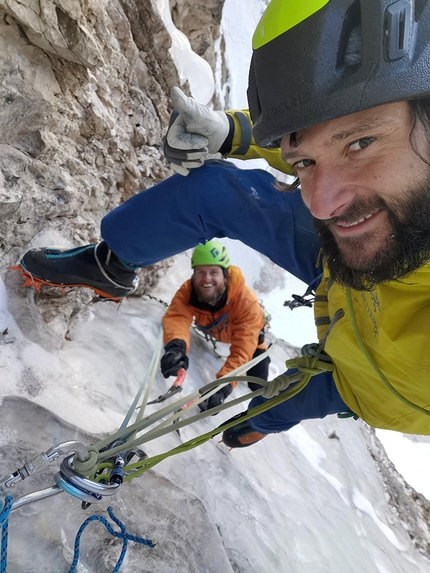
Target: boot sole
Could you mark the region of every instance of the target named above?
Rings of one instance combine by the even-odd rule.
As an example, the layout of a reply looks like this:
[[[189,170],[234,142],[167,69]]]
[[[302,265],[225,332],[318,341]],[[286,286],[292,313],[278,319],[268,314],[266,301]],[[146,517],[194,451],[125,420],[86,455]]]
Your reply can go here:
[[[127,295],[120,297],[115,297],[91,285],[75,283],[66,285],[61,283],[57,283],[48,281],[35,276],[26,271],[20,266],[11,266],[9,270],[21,272],[20,273],[25,282],[21,285],[23,288],[28,287],[35,288],[36,292],[40,292],[41,286],[44,285],[61,288],[64,294],[66,288],[81,287],[91,289],[97,295],[101,297],[117,303],[121,302]]]

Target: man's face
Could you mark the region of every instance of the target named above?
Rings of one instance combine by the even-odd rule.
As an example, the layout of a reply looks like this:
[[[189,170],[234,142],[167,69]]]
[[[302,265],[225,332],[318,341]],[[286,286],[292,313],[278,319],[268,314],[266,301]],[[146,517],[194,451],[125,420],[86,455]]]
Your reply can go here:
[[[223,270],[220,266],[212,265],[201,265],[195,267],[193,281],[195,290],[199,301],[212,305],[216,305],[221,298],[226,288],[226,281]]]
[[[295,166],[301,182],[302,197],[311,212],[331,274],[338,281],[358,289],[372,288],[378,283],[405,276],[430,259],[430,168],[417,154],[430,161],[430,149],[422,126],[418,123],[413,133],[413,150],[409,139],[413,123],[407,102],[398,102],[377,107],[329,121],[298,132],[293,137],[285,136],[281,145],[284,159]]]

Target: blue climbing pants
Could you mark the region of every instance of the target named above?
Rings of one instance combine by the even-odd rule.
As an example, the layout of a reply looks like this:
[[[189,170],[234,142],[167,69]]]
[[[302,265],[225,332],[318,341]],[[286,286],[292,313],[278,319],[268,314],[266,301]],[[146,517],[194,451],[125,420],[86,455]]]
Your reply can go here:
[[[228,161],[207,161],[201,168],[193,169],[187,177],[176,175],[134,196],[104,217],[101,228],[102,236],[111,249],[124,261],[139,266],[148,266],[212,239],[226,237],[236,239],[268,257],[275,263],[309,285],[319,279],[322,270],[316,266],[320,248],[309,211],[304,204],[299,191],[284,192],[275,189],[273,176],[264,170],[241,170]],[[282,404],[250,420],[252,428],[265,433],[287,430],[304,419],[321,418],[329,414],[349,410],[340,398],[331,375],[322,374],[312,378],[306,389]],[[260,397],[250,403],[251,408],[265,400]]]

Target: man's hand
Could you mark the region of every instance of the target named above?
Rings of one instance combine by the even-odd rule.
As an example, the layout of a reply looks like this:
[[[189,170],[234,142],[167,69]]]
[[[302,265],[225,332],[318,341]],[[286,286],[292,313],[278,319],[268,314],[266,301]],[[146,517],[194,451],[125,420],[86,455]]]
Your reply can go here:
[[[185,95],[180,88],[174,87],[171,91],[171,98],[175,109],[171,116],[169,126],[164,145],[164,153],[166,158],[171,164],[172,168],[182,175],[188,175],[190,169],[200,167],[204,163],[203,158],[208,154],[217,153],[221,148],[230,131],[230,125],[225,113],[220,111],[212,111],[206,106],[198,103],[192,98]]]
[[[231,393],[233,389],[230,383],[219,390],[209,398],[198,405],[201,412],[211,409],[223,404],[225,400]]]
[[[173,339],[164,347],[165,353],[161,359],[160,364],[162,374],[166,379],[170,376],[176,376],[180,368],[188,369],[189,360],[186,354],[186,342],[180,339]]]

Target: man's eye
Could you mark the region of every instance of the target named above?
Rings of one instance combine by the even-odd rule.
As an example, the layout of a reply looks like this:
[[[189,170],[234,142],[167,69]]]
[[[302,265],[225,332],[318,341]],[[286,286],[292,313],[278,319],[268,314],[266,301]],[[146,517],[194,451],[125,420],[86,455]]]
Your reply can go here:
[[[294,168],[299,169],[307,167],[315,163],[314,162],[314,161],[310,159],[303,159],[292,164]]]
[[[349,148],[353,151],[358,151],[363,149],[369,146],[376,139],[373,137],[364,137],[366,138],[361,138],[353,142],[349,145]]]

